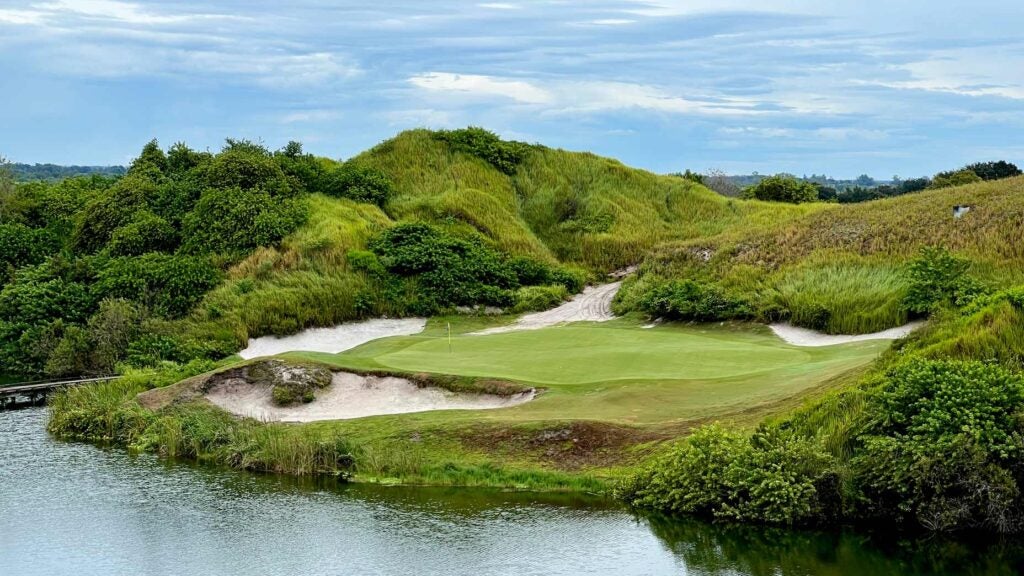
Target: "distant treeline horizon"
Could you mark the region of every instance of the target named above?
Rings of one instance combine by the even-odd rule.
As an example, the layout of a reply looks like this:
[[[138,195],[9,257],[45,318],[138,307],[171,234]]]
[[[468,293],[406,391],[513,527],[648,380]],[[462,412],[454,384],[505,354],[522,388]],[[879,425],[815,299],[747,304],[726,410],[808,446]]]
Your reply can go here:
[[[9,163],[7,165],[13,175],[15,180],[20,182],[43,181],[54,181],[73,177],[97,175],[102,176],[123,176],[127,170],[125,166],[116,165],[100,166],[66,165],[47,163],[37,163],[33,164],[21,163]]]

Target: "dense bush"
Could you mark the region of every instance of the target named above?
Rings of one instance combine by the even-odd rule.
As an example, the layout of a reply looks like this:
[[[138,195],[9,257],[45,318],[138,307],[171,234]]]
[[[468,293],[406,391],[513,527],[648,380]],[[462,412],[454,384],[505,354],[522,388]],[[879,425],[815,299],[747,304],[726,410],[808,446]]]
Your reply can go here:
[[[1022,172],[1015,164],[1000,160],[993,162],[981,162],[968,165],[964,168],[971,171],[984,180],[995,180],[1023,175]]]
[[[920,251],[918,257],[909,264],[907,273],[909,286],[905,300],[908,310],[918,313],[928,313],[944,305],[956,304],[960,305],[964,304],[982,291],[982,286],[968,272],[971,262],[965,258],[953,254],[943,247],[923,247]]]
[[[99,271],[97,287],[100,293],[113,297],[127,299],[150,306],[156,314],[170,318],[183,316],[199,301],[206,292],[216,286],[221,278],[221,273],[207,258],[151,253],[135,258],[113,258]]]
[[[819,195],[817,187],[812,183],[800,180],[794,177],[786,175],[777,175],[765,178],[744,191],[744,197],[767,201],[786,202],[795,204],[816,201]]]
[[[275,198],[261,189],[244,189],[235,187],[218,189],[214,188],[205,191],[192,212],[186,216],[183,222],[183,251],[194,254],[217,252],[237,253],[246,252],[257,247],[275,244],[305,221],[308,216],[308,207],[301,198]]]
[[[935,175],[929,187],[931,189],[937,189],[964,185],[982,181],[982,178],[970,169],[965,168],[957,171],[941,172]]]
[[[116,256],[133,256],[156,251],[172,251],[176,248],[178,241],[177,232],[172,225],[162,218],[147,210],[139,210],[128,224],[114,230],[106,247],[110,254]]]
[[[158,185],[148,179],[132,174],[119,181],[107,191],[88,203],[77,215],[75,226],[71,239],[71,244],[74,249],[83,253],[93,253],[104,247],[117,229],[130,223],[138,211],[146,207],[157,195],[159,191]]]
[[[520,304],[522,309],[537,309],[545,304],[554,304],[563,299],[568,292],[577,292],[582,286],[585,277],[580,273],[524,258],[507,259],[499,252],[485,245],[476,237],[457,237],[425,223],[407,223],[390,228],[370,240],[369,251],[349,251],[348,263],[355,269],[366,273],[376,281],[378,292],[384,292],[391,301],[406,300],[407,312],[419,314],[431,314],[443,309],[458,306],[491,305],[505,308]],[[547,288],[517,293],[520,286],[545,285]],[[410,290],[402,284],[403,280],[412,281],[417,289]],[[370,305],[368,301],[363,304],[364,309]]]
[[[49,230],[29,227],[19,223],[0,224],[0,282],[4,281],[10,276],[8,271],[28,265],[38,264],[59,248],[59,239]]]
[[[732,295],[714,283],[699,283],[690,279],[663,283],[644,294],[639,303],[641,310],[654,317],[676,320],[708,321],[751,317],[753,312],[750,306],[742,298]]]
[[[426,224],[413,223],[400,225],[385,231],[370,241],[369,247],[378,257],[385,270],[395,275],[414,278],[419,287],[415,313],[430,313],[448,306],[486,304],[504,307],[513,304],[512,289],[518,288],[518,281],[512,269],[499,253],[483,245],[479,240],[454,237]]]
[[[394,193],[394,189],[389,179],[381,172],[373,168],[346,163],[325,174],[319,186],[318,191],[334,197],[348,198],[360,202],[365,202],[383,206]]]
[[[1024,475],[1018,464],[1024,452],[1024,377],[999,366],[975,361],[932,361],[916,360],[896,369],[868,408],[876,415],[861,439],[864,448],[853,460],[858,485],[865,495],[864,515],[913,519],[930,529],[984,528],[1004,532],[1019,530],[1022,518],[1020,483]]]
[[[514,174],[518,165],[525,157],[529,150],[529,145],[519,142],[503,140],[495,134],[480,127],[469,127],[464,129],[435,131],[435,138],[447,143],[453,150],[473,155],[486,161],[502,172],[509,175]]]
[[[830,501],[835,499],[831,467],[833,460],[812,442],[777,428],[760,428],[750,439],[713,425],[703,427],[694,432],[679,449],[674,450],[650,467],[623,482],[617,489],[618,496],[634,506],[649,508],[672,514],[692,514],[720,519],[785,524],[808,522],[823,516]]]

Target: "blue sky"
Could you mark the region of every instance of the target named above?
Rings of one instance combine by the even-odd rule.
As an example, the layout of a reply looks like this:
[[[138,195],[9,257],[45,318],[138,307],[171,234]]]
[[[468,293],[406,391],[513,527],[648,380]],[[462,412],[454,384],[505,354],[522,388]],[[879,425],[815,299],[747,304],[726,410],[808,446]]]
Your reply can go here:
[[[864,172],[880,178],[923,175],[977,160],[1004,158],[1024,165],[1024,12],[1018,1],[872,0],[826,2],[805,0],[521,1],[476,2],[432,1],[162,1],[67,0],[0,2],[0,154],[17,161],[92,164],[125,163],[153,136],[166,145],[182,140],[199,149],[218,149],[226,136],[257,139],[274,149],[295,138],[315,153],[344,159],[405,128],[482,125],[507,137],[617,157],[629,164],[659,171],[722,169],[732,173],[785,171],[851,177]]]

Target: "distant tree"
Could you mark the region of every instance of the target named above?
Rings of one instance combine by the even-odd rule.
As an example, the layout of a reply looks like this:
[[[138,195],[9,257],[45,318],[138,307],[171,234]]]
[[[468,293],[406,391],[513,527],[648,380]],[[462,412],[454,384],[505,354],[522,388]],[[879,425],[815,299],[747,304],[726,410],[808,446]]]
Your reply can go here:
[[[998,161],[994,162],[985,162],[970,164],[964,168],[972,171],[984,180],[994,180],[1012,177],[1021,175],[1022,171],[1014,164],[1004,161]]]
[[[16,210],[18,202],[17,191],[12,170],[8,161],[4,158],[0,156],[0,222],[8,221]]]
[[[944,188],[964,185],[982,181],[982,178],[972,170],[966,168],[956,171],[951,171],[936,174],[928,188],[935,189]]]
[[[817,190],[817,197],[819,201],[826,202],[834,202],[838,200],[838,193],[835,188],[822,184],[817,184],[816,182],[815,186]]]
[[[899,183],[899,189],[901,194],[904,194],[916,192],[927,189],[931,183],[931,179],[924,177],[905,180],[901,180]]]
[[[859,186],[868,187],[875,186],[876,182],[873,178],[866,174],[862,174],[855,179],[854,183]]]
[[[723,171],[718,169],[710,169],[703,176],[703,185],[723,196],[730,197],[739,197],[742,192],[741,188],[731,180],[727,174]]]
[[[686,180],[700,184],[704,184],[704,176],[698,173],[692,171],[689,169],[687,169],[683,172],[674,174]]]
[[[818,189],[814,184],[802,181],[790,175],[776,175],[764,179],[757,184],[746,189],[743,193],[744,197],[767,201],[786,202],[795,204],[816,201],[818,197]]]

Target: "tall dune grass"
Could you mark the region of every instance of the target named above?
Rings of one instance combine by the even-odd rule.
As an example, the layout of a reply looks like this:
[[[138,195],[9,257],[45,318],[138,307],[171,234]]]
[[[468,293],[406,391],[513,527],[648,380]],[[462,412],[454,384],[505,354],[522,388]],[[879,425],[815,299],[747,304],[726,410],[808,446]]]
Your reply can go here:
[[[808,264],[785,274],[776,284],[778,304],[788,310],[792,323],[833,334],[858,334],[874,332],[905,324],[907,320],[907,312],[903,303],[907,288],[906,280],[899,269],[891,266],[866,264],[858,262]]]

